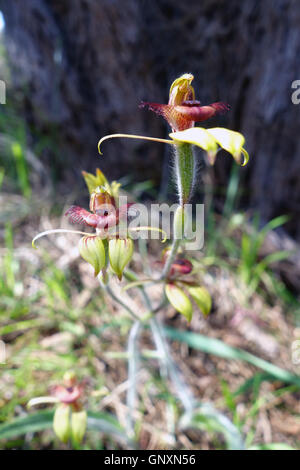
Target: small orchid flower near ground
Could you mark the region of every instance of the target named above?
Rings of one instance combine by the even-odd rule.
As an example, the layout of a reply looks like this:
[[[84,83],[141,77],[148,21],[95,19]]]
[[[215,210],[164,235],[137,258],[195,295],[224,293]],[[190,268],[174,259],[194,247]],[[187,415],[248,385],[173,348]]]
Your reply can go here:
[[[71,439],[74,445],[80,444],[84,436],[87,425],[87,412],[83,409],[81,401],[82,395],[84,391],[84,385],[78,382],[75,373],[70,371],[65,373],[63,380],[63,385],[58,385],[53,388],[51,396],[39,397],[31,399],[28,403],[27,407],[29,408],[43,404],[56,404],[56,407],[53,420],[53,428],[56,435],[63,443],[67,443]]]

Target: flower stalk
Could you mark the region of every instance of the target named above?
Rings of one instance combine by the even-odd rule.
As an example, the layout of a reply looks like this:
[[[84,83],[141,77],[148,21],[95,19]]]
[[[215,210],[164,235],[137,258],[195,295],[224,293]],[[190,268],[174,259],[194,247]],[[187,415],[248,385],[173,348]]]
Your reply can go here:
[[[195,169],[195,164],[193,150],[190,144],[183,143],[176,145],[175,150],[175,172],[180,205],[183,206],[190,201],[192,195],[194,179]]]

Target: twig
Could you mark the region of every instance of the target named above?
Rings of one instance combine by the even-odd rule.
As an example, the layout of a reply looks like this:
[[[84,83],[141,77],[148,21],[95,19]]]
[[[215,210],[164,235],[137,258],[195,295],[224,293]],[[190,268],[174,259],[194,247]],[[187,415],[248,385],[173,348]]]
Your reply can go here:
[[[105,285],[101,283],[101,285],[107,292],[111,297],[116,302],[124,308],[136,321],[140,321],[139,317],[136,314],[133,310],[118,297],[115,294],[111,288],[107,285]]]
[[[131,328],[128,340],[128,380],[129,384],[127,394],[127,405],[128,409],[127,424],[127,432],[129,437],[132,438],[134,437],[134,421],[133,417],[135,409],[135,405],[137,400],[137,377],[139,365],[139,350],[137,344],[141,327],[141,322],[137,320]]]
[[[150,326],[152,331],[155,344],[157,349],[160,354],[161,360],[164,366],[167,370],[170,378],[175,388],[177,395],[186,411],[192,411],[195,405],[195,400],[191,391],[187,385],[183,380],[179,371],[171,356],[167,342],[167,340],[157,320],[153,317],[150,321]]]

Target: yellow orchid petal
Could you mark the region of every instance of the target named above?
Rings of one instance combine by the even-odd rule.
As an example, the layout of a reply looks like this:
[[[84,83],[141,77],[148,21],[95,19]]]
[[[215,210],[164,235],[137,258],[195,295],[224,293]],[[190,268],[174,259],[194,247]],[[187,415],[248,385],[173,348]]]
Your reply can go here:
[[[186,143],[198,146],[207,152],[209,160],[212,165],[214,163],[218,148],[216,140],[206,129],[198,127],[194,127],[181,131],[175,132],[168,135],[176,142],[181,143]]]
[[[68,233],[84,235],[90,236],[91,234],[85,232],[73,230],[65,229],[52,229],[40,233],[35,236],[32,241],[32,247],[35,248],[36,248],[35,242],[40,238],[41,238],[44,236],[55,233]]]
[[[195,100],[195,93],[193,88],[190,83],[193,81],[194,77],[191,73],[186,73],[181,76],[175,80],[172,84],[170,88],[169,97],[169,104],[176,105],[181,105],[183,101],[188,100]]]
[[[212,304],[212,300],[210,295],[206,288],[202,287],[191,287],[189,288],[188,289],[189,293],[199,308],[202,312],[204,316],[206,316],[210,314]]]
[[[183,290],[173,284],[167,284],[165,287],[165,292],[168,299],[172,306],[179,312],[184,315],[188,322],[190,322],[192,318],[193,313],[193,309],[192,304],[190,300]]]
[[[101,187],[103,186],[105,187],[109,185],[107,180],[105,176],[102,171],[98,168],[96,170],[96,175],[83,171],[82,172],[83,177],[88,188],[90,194],[91,194],[95,191],[97,187]]]
[[[242,166],[246,165],[249,159],[249,156],[247,152],[243,147],[245,143],[245,138],[241,133],[224,128],[211,128],[206,131],[212,135],[216,142],[225,150],[231,154],[238,164],[242,164]],[[241,154],[243,154],[245,160],[241,163]]]

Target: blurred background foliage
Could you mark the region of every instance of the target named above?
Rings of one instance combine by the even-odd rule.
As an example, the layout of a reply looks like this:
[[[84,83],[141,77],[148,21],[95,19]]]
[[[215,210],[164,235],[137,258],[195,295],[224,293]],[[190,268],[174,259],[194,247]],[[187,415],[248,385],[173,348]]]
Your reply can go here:
[[[274,442],[299,448],[300,419],[298,365],[292,363],[292,342],[300,337],[299,313],[300,261],[299,107],[291,103],[291,83],[300,77],[300,6],[297,0],[237,1],[209,0],[184,2],[135,0],[75,0],[71,2],[66,0],[1,0],[0,78],[6,82],[6,105],[0,105],[0,233],[1,237],[0,302],[0,336],[6,343],[6,364],[0,364],[0,422],[9,423],[13,418],[27,416],[26,404],[31,397],[46,394],[50,386],[60,381],[65,371],[75,369],[80,379],[86,379],[86,401],[91,411],[113,413],[122,427],[125,421],[126,358],[123,354],[131,321],[125,314],[103,297],[89,267],[78,258],[76,235],[63,235],[43,241],[39,253],[32,250],[31,239],[39,231],[67,225],[61,214],[74,202],[88,205],[88,195],[81,177],[81,170],[94,171],[98,165],[110,179],[117,178],[136,201],[174,200],[174,188],[166,184],[170,169],[170,151],[163,146],[132,141],[105,143],[103,158],[97,155],[97,142],[102,135],[120,131],[166,138],[167,129],[162,119],[137,108],[141,99],[165,103],[170,82],[185,71],[193,73],[198,97],[203,104],[220,100],[230,103],[232,109],[227,115],[210,121],[209,126],[221,125],[244,133],[251,158],[249,165],[241,169],[223,154],[219,154],[215,168],[205,168],[203,157],[199,154],[199,185],[194,202],[204,201],[206,210],[205,250],[194,255],[193,263],[199,277],[213,296],[213,312],[207,321],[196,317],[189,327],[170,307],[164,314],[175,356],[197,397],[212,402],[230,416],[245,438],[247,446],[272,446]],[[151,358],[149,370],[142,370],[137,432],[141,448],[223,448],[225,443],[202,423],[202,431],[166,430],[165,403],[170,414],[179,415],[179,404],[158,375],[155,360]],[[63,448],[48,430],[34,434],[28,428],[26,434],[17,437],[13,433],[0,440],[2,448]],[[128,445],[121,436],[104,427],[101,436],[95,430],[89,431],[83,448],[119,448]],[[206,344],[204,337],[223,341],[230,347],[243,349],[292,373],[284,378],[265,365],[236,354],[236,349],[223,350],[218,343]],[[154,270],[159,246],[153,242],[150,247],[149,261]],[[146,334],[142,341],[146,359],[152,346]],[[197,338],[177,335],[182,332],[200,334]],[[136,257],[136,269],[141,268]]]

